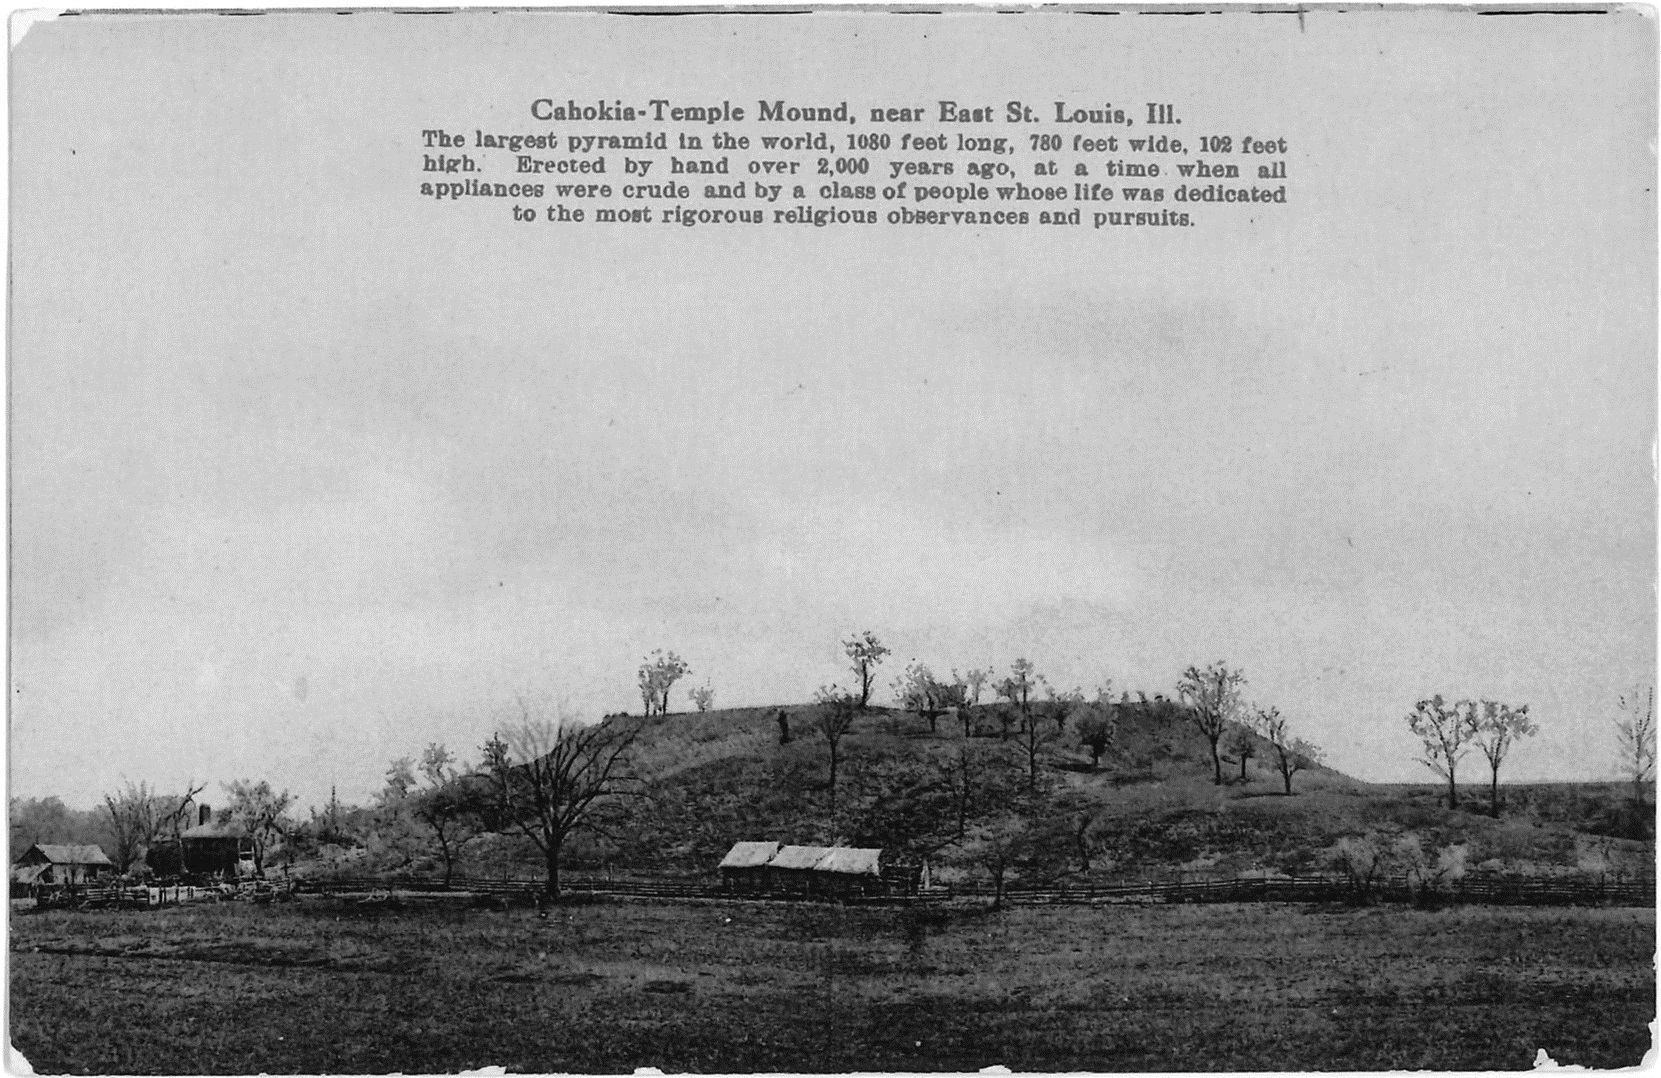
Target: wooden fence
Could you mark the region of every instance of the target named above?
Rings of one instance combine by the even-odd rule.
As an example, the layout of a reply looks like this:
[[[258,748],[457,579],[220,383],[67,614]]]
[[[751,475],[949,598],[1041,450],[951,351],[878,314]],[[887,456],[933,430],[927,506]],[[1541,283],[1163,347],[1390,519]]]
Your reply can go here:
[[[1251,902],[1320,902],[1465,903],[1507,905],[1560,905],[1655,906],[1655,880],[1590,880],[1563,878],[1473,877],[1431,885],[1402,875],[1362,882],[1343,877],[1250,877],[1105,887],[1005,888],[1003,902],[1014,905],[1086,904],[1120,902],[1170,903]],[[955,887],[955,893],[991,897],[994,889],[983,884]]]
[[[38,907],[105,908],[141,909],[183,904],[201,901],[238,900],[260,903],[293,898],[297,881],[280,880],[276,881],[244,881],[240,884],[211,887],[176,885],[153,887],[140,885],[126,886],[119,884],[36,887],[34,896]]]
[[[1308,902],[1468,903],[1505,905],[1653,907],[1656,903],[1655,879],[1536,878],[1473,876],[1433,886],[1401,875],[1359,882],[1344,877],[1253,877],[1107,886],[1005,887],[1003,903],[1021,906],[1133,903]],[[448,886],[438,880],[373,877],[334,877],[295,882],[297,891],[315,893],[465,893],[528,901],[543,889],[543,880],[453,877]],[[573,875],[560,878],[563,894],[668,899],[790,898],[781,894],[734,895],[717,884],[681,879],[641,880]],[[957,884],[926,889],[916,895],[848,900],[850,904],[893,904],[936,903],[959,898],[993,899],[995,890],[987,884]]]

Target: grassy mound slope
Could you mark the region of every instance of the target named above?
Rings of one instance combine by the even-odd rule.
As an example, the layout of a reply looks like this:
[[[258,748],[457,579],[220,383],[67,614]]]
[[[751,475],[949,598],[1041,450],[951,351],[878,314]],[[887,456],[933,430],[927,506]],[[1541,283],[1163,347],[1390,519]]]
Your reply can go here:
[[[643,871],[708,875],[732,842],[746,840],[879,846],[927,859],[943,875],[985,876],[991,849],[1004,851],[1012,880],[1080,883],[1327,870],[1338,842],[1359,835],[1414,836],[1431,852],[1462,843],[1469,868],[1531,873],[1579,870],[1634,870],[1653,859],[1648,843],[1611,837],[1632,826],[1624,807],[1627,788],[1614,784],[1503,785],[1501,818],[1488,817],[1486,789],[1462,787],[1461,809],[1448,811],[1438,786],[1368,784],[1323,767],[1297,774],[1288,798],[1265,742],[1239,782],[1239,762],[1224,765],[1226,784],[1215,786],[1207,743],[1176,703],[1158,700],[1120,706],[1116,745],[1095,770],[1077,732],[1078,711],[1039,753],[1038,780],[1031,783],[1028,756],[1015,731],[1005,740],[995,707],[971,709],[969,738],[960,723],[944,716],[933,731],[921,715],[878,708],[860,714],[842,742],[834,808],[828,781],[828,750],[814,705],[787,708],[792,739],[781,745],[775,707],[675,714],[647,719],[638,741],[638,768],[648,779],[652,798],[624,805],[607,843],[578,848],[581,861]]]

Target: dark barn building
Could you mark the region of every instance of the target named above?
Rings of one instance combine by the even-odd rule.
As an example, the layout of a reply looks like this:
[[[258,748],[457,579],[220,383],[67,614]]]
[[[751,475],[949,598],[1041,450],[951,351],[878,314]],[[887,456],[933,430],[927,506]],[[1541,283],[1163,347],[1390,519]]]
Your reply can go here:
[[[166,877],[192,876],[199,877],[235,877],[238,873],[238,862],[252,857],[252,841],[240,827],[225,820],[213,821],[210,808],[202,806],[199,824],[182,833],[178,838],[161,840],[146,852],[146,862],[156,875]]]

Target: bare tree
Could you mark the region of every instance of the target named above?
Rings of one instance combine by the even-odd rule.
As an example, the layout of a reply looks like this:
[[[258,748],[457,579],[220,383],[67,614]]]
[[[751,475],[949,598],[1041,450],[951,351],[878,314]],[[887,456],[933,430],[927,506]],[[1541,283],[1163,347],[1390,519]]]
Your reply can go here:
[[[1641,809],[1644,804],[1644,787],[1655,778],[1657,738],[1654,710],[1654,686],[1640,686],[1618,698],[1622,715],[1615,722],[1623,769],[1630,775],[1633,786],[1633,800]]]
[[[980,828],[970,848],[971,855],[989,875],[994,887],[993,911],[1001,909],[1008,874],[1017,867],[1026,844],[1026,836],[1019,821],[1007,821]]]
[[[1112,749],[1116,741],[1117,721],[1112,704],[1103,705],[1099,704],[1092,707],[1091,712],[1078,722],[1075,729],[1080,738],[1080,743],[1091,750],[1091,770],[1098,770],[1101,757]]]
[[[110,822],[113,841],[113,859],[117,872],[125,874],[134,862],[140,859],[161,831],[163,824],[158,797],[152,792],[146,782],[135,784],[129,781],[121,791],[103,796]]]
[[[198,784],[191,780],[186,782],[184,793],[161,798],[161,812],[162,833],[171,839],[177,856],[178,870],[182,875],[185,870],[183,835],[191,826],[196,813],[197,797],[205,788],[205,783]]]
[[[637,681],[645,708],[645,713],[648,718],[654,713],[667,715],[671,688],[679,680],[692,672],[690,666],[672,651],[666,653],[659,648],[644,659],[637,673]]]
[[[1190,719],[1207,740],[1214,766],[1214,785],[1221,785],[1223,781],[1218,743],[1230,722],[1236,719],[1241,709],[1241,692],[1246,682],[1242,671],[1230,669],[1223,661],[1209,664],[1202,672],[1196,665],[1188,667],[1178,684],[1178,691],[1188,706]]]
[[[192,807],[205,785],[188,782],[184,794],[162,794],[151,789],[145,781],[135,784],[129,781],[119,793],[105,795],[104,800],[114,842],[114,862],[118,872],[127,873],[134,863],[144,860],[149,851],[167,839],[177,844],[181,870],[183,865],[182,832],[188,829]]]
[[[982,691],[989,679],[994,676],[994,671],[989,668],[984,670],[977,668],[972,668],[961,678],[969,692],[969,703],[974,706],[979,704]],[[954,680],[958,679],[954,669]]]
[[[1257,755],[1257,740],[1248,715],[1243,715],[1241,720],[1233,729],[1229,736],[1228,749],[1232,757],[1231,762],[1238,762],[1240,766],[1239,782],[1243,784],[1247,781],[1247,761]]]
[[[1045,749],[1060,735],[1037,715],[1030,715],[1022,720],[1017,736],[1017,741],[1021,754],[1026,759],[1028,778],[1028,790],[1036,790],[1038,784],[1039,762]]]
[[[1407,719],[1410,730],[1422,741],[1422,753],[1418,760],[1448,782],[1448,808],[1457,808],[1456,769],[1477,733],[1478,713],[1476,705],[1468,699],[1449,706],[1439,694],[1429,699],[1418,701]]]
[[[546,872],[545,893],[555,899],[560,895],[559,874],[562,851],[571,837],[581,829],[599,829],[599,810],[617,799],[644,796],[643,782],[631,769],[630,752],[641,727],[621,718],[585,725],[556,704],[551,709],[554,717],[520,699],[518,719],[484,745],[484,770],[492,784],[491,807],[500,828],[523,834],[543,856]]]
[[[1058,735],[1033,711],[1033,693],[1044,681],[1043,677],[1036,674],[1032,663],[1023,657],[1012,664],[1012,674],[997,687],[998,694],[1009,701],[1010,707],[1018,716],[1018,744],[1027,761],[1029,790],[1036,789],[1038,776],[1038,761],[1043,749]],[[1007,710],[1002,717],[1006,719],[1010,716]],[[1005,722],[1006,737],[1009,724]]]
[[[431,832],[444,866],[444,882],[447,887],[452,879],[456,859],[469,843],[484,833],[492,799],[489,777],[471,771],[459,772],[453,767],[454,757],[441,743],[430,743],[424,753],[419,767],[426,784],[408,798],[410,814]]]
[[[1024,723],[1031,710],[1032,695],[1043,682],[1043,678],[1035,673],[1034,665],[1026,658],[1018,658],[1012,665],[1011,674],[993,687],[997,695],[1008,702],[1009,706],[999,711],[1003,739],[1007,739],[1018,718]]]
[[[376,797],[382,805],[394,804],[407,796],[417,786],[416,767],[415,760],[407,755],[392,761],[384,775],[384,785]]]
[[[893,686],[897,701],[903,709],[919,713],[928,721],[931,733],[937,732],[937,722],[941,715],[966,703],[965,686],[955,675],[951,683],[939,681],[924,663],[914,663],[908,665],[903,675],[895,680]]]
[[[655,670],[649,659],[642,663],[637,672],[637,685],[642,700],[644,717],[650,718],[655,711],[660,694],[660,684]]]
[[[1047,692],[1050,715],[1056,722],[1058,735],[1064,732],[1067,718],[1084,703],[1084,693],[1079,687],[1075,689],[1059,693],[1051,687]]]
[[[871,631],[866,632],[843,642],[844,651],[851,662],[851,668],[859,682],[857,707],[863,709],[868,706],[875,675],[875,668],[890,651]]]
[[[1285,795],[1290,796],[1292,792],[1292,776],[1298,772],[1315,766],[1319,761],[1321,753],[1317,747],[1301,739],[1293,737],[1289,730],[1287,720],[1278,712],[1278,708],[1271,708],[1267,710],[1257,709],[1256,716],[1258,727],[1268,741],[1274,756],[1274,765],[1282,777]]]
[[[287,789],[277,793],[267,781],[240,780],[222,785],[231,800],[226,813],[242,828],[252,844],[255,876],[262,879],[266,856],[273,844],[289,831],[288,810],[294,802],[294,797]]]
[[[1528,706],[1515,707],[1484,699],[1481,703],[1476,726],[1476,743],[1491,767],[1490,814],[1497,819],[1499,815],[1498,790],[1498,776],[1501,765],[1518,739],[1533,736],[1539,728],[1529,719]]]
[[[837,776],[840,757],[840,742],[850,730],[857,712],[862,705],[854,694],[841,690],[836,684],[818,689],[814,701],[819,705],[815,714],[815,725],[826,741],[829,752],[829,809],[833,818],[835,812]]]
[[[961,744],[955,756],[940,763],[941,784],[949,794],[956,823],[955,837],[959,842],[965,837],[983,764],[978,754],[972,753],[966,741]]]

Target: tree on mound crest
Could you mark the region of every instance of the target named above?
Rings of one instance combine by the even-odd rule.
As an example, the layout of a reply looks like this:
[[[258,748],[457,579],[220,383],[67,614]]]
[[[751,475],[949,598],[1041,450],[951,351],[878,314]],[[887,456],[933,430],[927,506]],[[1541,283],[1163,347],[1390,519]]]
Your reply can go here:
[[[921,714],[928,721],[931,733],[936,732],[938,718],[946,711],[960,708],[967,704],[966,685],[954,675],[952,682],[943,682],[936,678],[925,664],[915,662],[908,665],[903,675],[895,680],[893,687],[897,701],[903,709]]]
[[[868,705],[875,678],[875,668],[890,651],[872,632],[867,631],[861,635],[843,642],[845,652],[851,662],[851,669],[859,681],[856,707],[864,710]]]
[[[1195,666],[1188,667],[1178,684],[1178,691],[1189,708],[1189,717],[1207,741],[1214,767],[1214,785],[1221,785],[1223,780],[1218,742],[1231,722],[1236,721],[1241,711],[1241,692],[1246,680],[1242,671],[1230,669],[1225,662],[1218,661],[1201,670]]]
[[[667,715],[670,690],[676,681],[691,673],[691,666],[672,651],[666,654],[660,649],[645,658],[638,670],[637,679],[647,718],[654,713]]]

